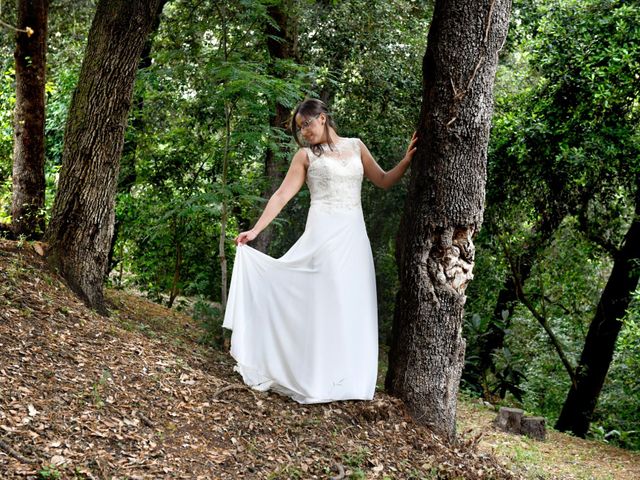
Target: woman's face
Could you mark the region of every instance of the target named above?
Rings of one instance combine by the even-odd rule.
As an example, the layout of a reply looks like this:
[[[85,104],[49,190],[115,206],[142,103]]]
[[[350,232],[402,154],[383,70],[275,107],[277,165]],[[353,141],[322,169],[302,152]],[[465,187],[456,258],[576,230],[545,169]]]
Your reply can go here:
[[[321,143],[324,135],[324,123],[326,118],[323,112],[317,115],[303,116],[300,114],[296,114],[296,123],[303,138],[311,145]]]

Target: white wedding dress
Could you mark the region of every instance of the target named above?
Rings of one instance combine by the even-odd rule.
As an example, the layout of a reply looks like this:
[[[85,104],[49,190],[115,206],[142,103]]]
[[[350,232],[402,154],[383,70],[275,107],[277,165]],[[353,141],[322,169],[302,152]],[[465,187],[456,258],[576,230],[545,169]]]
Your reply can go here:
[[[304,233],[285,255],[276,259],[245,245],[237,248],[223,327],[233,330],[231,341],[231,354],[237,362],[235,369],[241,374],[245,383],[259,390],[272,390],[289,396],[300,403],[316,403],[352,399],[372,399],[377,379],[378,342],[376,288],[372,254],[361,207],[361,189],[363,170],[358,139],[342,138],[331,150],[324,144],[324,154],[317,156],[306,148],[309,161],[306,180],[312,198]]]

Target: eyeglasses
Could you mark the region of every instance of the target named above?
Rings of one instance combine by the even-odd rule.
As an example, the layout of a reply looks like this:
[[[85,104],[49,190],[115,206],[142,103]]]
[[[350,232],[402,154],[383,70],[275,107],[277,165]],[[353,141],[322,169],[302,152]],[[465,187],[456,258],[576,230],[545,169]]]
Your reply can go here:
[[[300,128],[301,131],[305,129],[309,128],[312,122],[320,116],[320,114],[317,114],[311,118],[301,123],[299,128]]]

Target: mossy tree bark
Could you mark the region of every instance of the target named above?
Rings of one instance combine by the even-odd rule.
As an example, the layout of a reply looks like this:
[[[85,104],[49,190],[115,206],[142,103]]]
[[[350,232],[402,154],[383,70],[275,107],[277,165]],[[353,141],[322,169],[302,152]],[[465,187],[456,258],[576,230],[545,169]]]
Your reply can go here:
[[[395,312],[386,388],[391,393],[403,399],[413,416],[421,423],[428,425],[445,439],[454,440],[458,387],[464,360],[465,342],[461,335],[466,286],[472,278],[474,259],[473,238],[482,222],[485,195],[487,146],[493,109],[493,89],[499,51],[505,42],[511,5],[510,0],[484,0],[473,2],[462,0],[437,0],[423,60],[423,102],[418,128],[419,144],[412,165],[410,184],[397,243],[397,258],[400,282]]]
[[[15,63],[16,85],[16,99],[14,121],[12,216],[11,230],[15,237],[23,235],[29,238],[39,238],[44,232],[45,177],[44,168],[45,155],[44,146],[46,49],[49,0],[17,0],[18,22],[16,36]]]
[[[127,117],[130,107],[134,81],[141,53],[159,10],[160,0],[99,0],[90,32],[77,87],[73,95],[66,125],[62,167],[60,172],[59,185],[46,238],[49,244],[48,261],[66,280],[71,288],[90,306],[106,314],[103,292],[103,285],[114,224],[115,196]]]

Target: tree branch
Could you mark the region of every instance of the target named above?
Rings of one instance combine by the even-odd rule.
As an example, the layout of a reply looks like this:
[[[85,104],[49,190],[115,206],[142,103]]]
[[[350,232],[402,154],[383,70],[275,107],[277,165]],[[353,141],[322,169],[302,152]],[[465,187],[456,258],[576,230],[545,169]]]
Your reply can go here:
[[[479,58],[471,75],[466,84],[466,87],[462,90],[458,91],[452,79],[450,79],[454,95],[454,100],[457,104],[453,110],[454,112],[450,120],[446,124],[447,127],[454,123],[457,118],[456,112],[459,106],[459,102],[465,97],[470,88],[473,81],[474,80],[481,65],[485,61],[485,56],[483,53]],[[496,0],[492,0],[489,9],[487,17],[483,43],[486,51],[489,32],[492,21],[492,17],[495,1]],[[501,47],[498,51],[502,49],[502,45]]]
[[[17,32],[26,33],[29,38],[34,32],[30,27],[26,27],[25,29],[21,29],[9,24],[5,22],[0,19],[0,26],[4,27],[8,29],[13,30]]]
[[[507,246],[503,243],[503,249],[509,264],[514,281],[517,296],[520,301],[531,313],[544,329],[550,339],[571,379],[572,383],[576,382],[575,370],[568,359],[560,342],[554,333],[549,324],[545,314],[537,311],[537,310],[524,293],[522,283]]]
[[[486,43],[488,39],[489,32],[492,21],[493,7],[494,9],[495,0],[492,0],[491,4],[490,5],[488,14],[487,19],[487,24],[485,30],[484,42],[486,45]]]
[[[612,259],[615,259],[619,252],[619,247],[609,240],[593,231],[593,229],[589,228],[588,219],[586,214],[582,213],[578,215],[577,214],[579,230],[589,241],[597,245],[606,251],[610,255]]]

